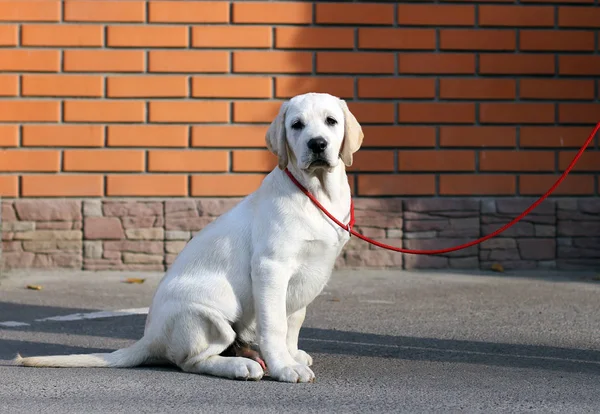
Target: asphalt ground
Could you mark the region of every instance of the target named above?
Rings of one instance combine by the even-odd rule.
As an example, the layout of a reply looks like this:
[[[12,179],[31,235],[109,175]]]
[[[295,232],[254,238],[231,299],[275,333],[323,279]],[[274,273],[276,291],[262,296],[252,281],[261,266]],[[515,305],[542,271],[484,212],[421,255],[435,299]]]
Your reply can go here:
[[[328,286],[309,308],[300,341],[301,348],[312,354],[317,381],[312,384],[289,384],[276,382],[267,377],[258,382],[241,382],[185,373],[168,366],[127,369],[78,369],[28,368],[12,366],[10,361],[18,351],[24,356],[77,353],[108,352],[133,343],[143,334],[146,308],[162,273],[34,272],[19,271],[6,274],[0,280],[0,413],[178,413],[182,412],[217,413],[250,413],[483,412],[600,413],[600,273],[523,272],[519,273],[456,272],[354,271],[335,272]],[[122,283],[128,277],[145,277],[143,285]],[[142,314],[93,313],[129,309]],[[41,290],[26,289],[28,284],[41,285]]]

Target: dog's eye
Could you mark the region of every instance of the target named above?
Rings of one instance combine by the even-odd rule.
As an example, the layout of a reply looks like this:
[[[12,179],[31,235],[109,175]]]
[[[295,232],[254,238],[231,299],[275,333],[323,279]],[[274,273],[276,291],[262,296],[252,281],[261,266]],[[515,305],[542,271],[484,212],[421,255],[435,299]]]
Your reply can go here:
[[[300,120],[296,121],[291,125],[292,129],[297,130],[301,130],[304,126],[304,125]]]
[[[330,126],[333,126],[337,124],[337,120],[331,117],[327,117],[326,120],[326,124]]]

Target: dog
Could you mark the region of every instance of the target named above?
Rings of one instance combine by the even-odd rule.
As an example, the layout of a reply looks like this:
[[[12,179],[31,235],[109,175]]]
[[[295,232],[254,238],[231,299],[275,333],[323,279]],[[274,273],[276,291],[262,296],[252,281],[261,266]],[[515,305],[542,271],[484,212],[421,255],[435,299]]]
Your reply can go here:
[[[285,168],[339,220],[349,222],[351,194],[345,168],[353,164],[353,155],[361,146],[365,134],[344,100],[325,93],[306,93],[284,102],[266,134],[266,147],[278,157],[278,164],[265,178],[258,189],[244,198],[234,207],[208,225],[188,242],[158,285],[148,314],[143,337],[132,346],[107,353],[15,358],[16,365],[39,367],[131,367],[160,362],[174,364],[186,372],[243,380],[260,380],[265,374],[265,364],[271,378],[282,382],[301,383],[314,381],[315,375],[311,368],[312,358],[298,347],[299,332],[304,321],[307,306],[318,296],[330,278],[336,260],[350,236],[347,230],[340,228],[320,211],[296,186],[286,174]]]

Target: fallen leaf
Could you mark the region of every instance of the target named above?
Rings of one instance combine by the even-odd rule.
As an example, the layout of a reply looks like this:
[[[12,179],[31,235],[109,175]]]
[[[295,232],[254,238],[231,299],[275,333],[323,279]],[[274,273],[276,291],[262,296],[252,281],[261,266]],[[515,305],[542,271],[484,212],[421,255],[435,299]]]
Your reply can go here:
[[[124,281],[125,283],[136,284],[140,284],[144,283],[145,279],[137,278],[129,278]]]
[[[498,272],[504,272],[504,269],[502,265],[498,263],[494,263],[491,267],[491,270]]]
[[[340,299],[336,297],[332,298],[328,301],[335,302],[340,302]]]
[[[27,285],[27,289],[34,290],[42,290],[42,286],[38,285]]]

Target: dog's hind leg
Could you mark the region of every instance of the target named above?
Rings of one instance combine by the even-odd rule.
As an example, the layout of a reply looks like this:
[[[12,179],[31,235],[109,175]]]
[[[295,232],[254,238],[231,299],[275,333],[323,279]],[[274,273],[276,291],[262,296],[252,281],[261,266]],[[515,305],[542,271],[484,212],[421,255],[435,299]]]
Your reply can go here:
[[[259,380],[264,376],[264,371],[260,364],[252,359],[241,357],[227,357],[219,355],[232,345],[236,338],[236,333],[226,320],[210,311],[197,314],[188,314],[178,318],[174,325],[171,337],[170,358],[184,371],[192,373],[203,374],[233,379],[248,380]]]

